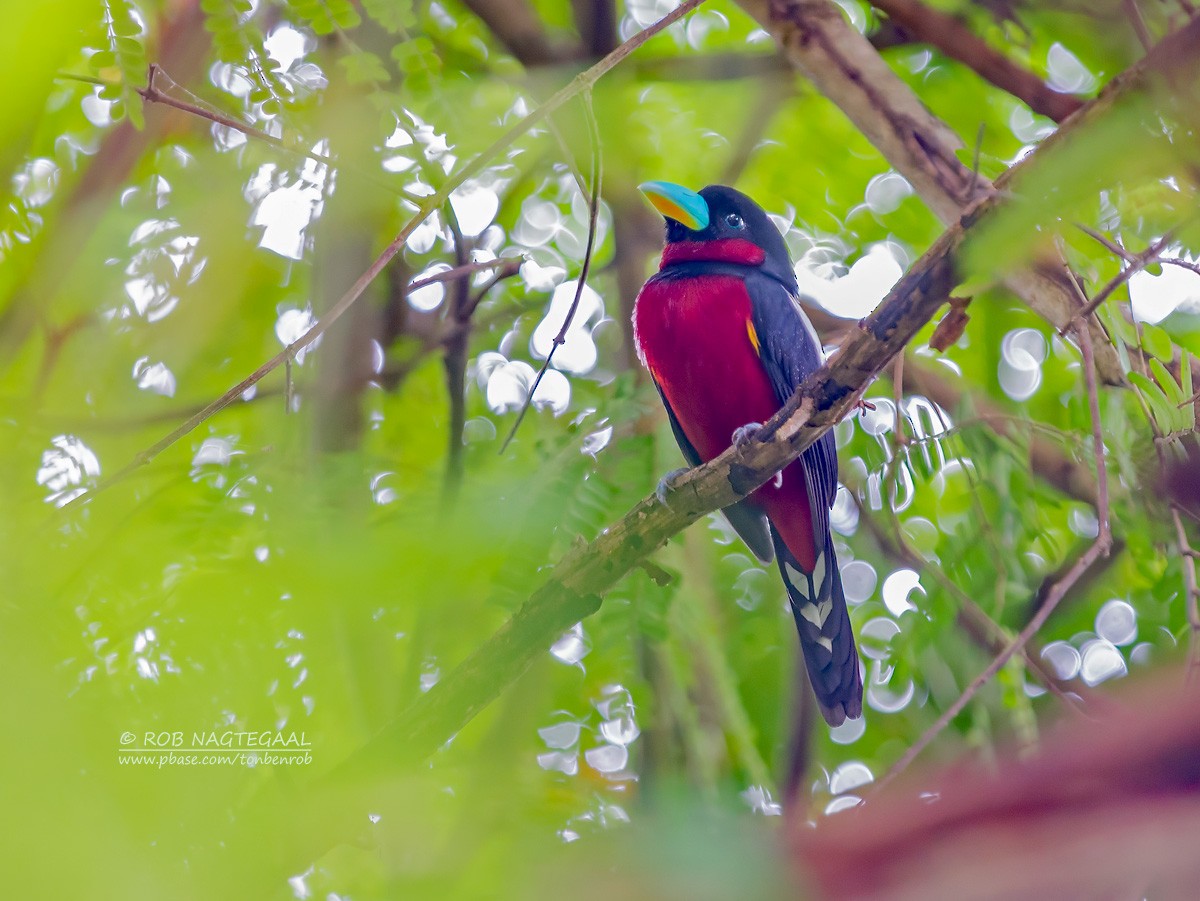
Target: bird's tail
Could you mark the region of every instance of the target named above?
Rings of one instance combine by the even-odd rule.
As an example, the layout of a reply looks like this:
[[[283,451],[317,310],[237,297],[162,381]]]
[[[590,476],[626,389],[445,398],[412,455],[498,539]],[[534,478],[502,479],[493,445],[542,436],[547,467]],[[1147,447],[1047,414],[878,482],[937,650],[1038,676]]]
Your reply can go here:
[[[791,608],[797,627],[806,670],[823,717],[832,726],[840,725],[847,717],[856,718],[861,715],[863,689],[857,652],[831,536],[828,532],[812,572],[804,570],[772,525],[771,531],[780,570],[789,595]]]

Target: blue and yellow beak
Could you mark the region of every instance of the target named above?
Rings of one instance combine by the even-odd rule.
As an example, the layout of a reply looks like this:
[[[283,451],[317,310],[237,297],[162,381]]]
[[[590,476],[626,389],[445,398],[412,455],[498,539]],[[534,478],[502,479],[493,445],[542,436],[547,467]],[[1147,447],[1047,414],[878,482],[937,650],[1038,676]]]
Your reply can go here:
[[[665,217],[676,221],[693,231],[701,231],[708,227],[710,218],[707,202],[697,193],[672,183],[660,181],[651,181],[639,185],[639,189],[659,213]]]

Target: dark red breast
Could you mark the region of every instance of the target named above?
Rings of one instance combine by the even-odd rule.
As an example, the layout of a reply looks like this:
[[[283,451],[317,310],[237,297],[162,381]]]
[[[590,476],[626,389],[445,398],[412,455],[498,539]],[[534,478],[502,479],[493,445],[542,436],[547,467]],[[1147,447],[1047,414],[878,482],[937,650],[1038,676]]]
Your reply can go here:
[[[730,446],[733,431],[750,422],[766,422],[781,406],[759,357],[752,322],[752,302],[743,279],[730,275],[703,275],[691,277],[651,279],[638,295],[634,313],[635,336],[639,352],[691,444],[704,461],[711,460]],[[805,472],[799,459],[753,493],[752,499],[761,506],[799,562],[810,571],[816,562]]]

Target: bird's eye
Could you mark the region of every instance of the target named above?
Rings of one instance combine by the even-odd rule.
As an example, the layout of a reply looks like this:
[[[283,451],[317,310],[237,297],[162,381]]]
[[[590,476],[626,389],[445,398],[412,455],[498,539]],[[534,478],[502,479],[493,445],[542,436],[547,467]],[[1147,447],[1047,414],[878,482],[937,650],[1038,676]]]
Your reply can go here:
[[[730,213],[725,218],[725,223],[730,227],[734,229],[741,229],[745,228],[745,224],[742,218],[736,213]]]

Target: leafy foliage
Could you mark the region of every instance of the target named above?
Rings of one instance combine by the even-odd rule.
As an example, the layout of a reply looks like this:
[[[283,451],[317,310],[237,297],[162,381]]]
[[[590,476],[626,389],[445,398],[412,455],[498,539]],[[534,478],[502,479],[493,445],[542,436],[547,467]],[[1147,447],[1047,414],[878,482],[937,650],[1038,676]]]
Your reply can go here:
[[[621,866],[653,894],[775,897],[783,881],[773,842],[776,783],[796,695],[793,633],[776,571],[755,561],[717,515],[674,539],[509,684],[480,673],[472,720],[418,766],[388,745],[382,767],[359,756],[414,703],[436,705],[459,672],[541,586],[548,568],[621,517],[681,460],[630,344],[631,294],[653,268],[660,226],[635,195],[640,181],[732,182],[761,201],[782,229],[828,343],[835,344],[943,230],[910,186],[827,99],[776,66],[769,37],[734,3],[712,1],[626,59],[593,89],[606,171],[593,271],[578,315],[513,445],[498,452],[572,298],[587,236],[588,129],[574,106],[524,135],[455,191],[329,333],[147,463],[123,470],[171,430],[305,332],[363,272],[427,198],[588,61],[576,4],[527,4],[566,67],[523,67],[522,49],[459,3],[78,0],[60,3],[63,29],[22,28],[29,44],[0,59],[9,84],[27,84],[0,113],[0,160],[9,175],[0,228],[0,564],[0,653],[11,672],[0,710],[16,736],[2,751],[14,894],[174,896],[185,879],[195,895],[260,897],[562,895]],[[931,325],[908,347],[903,378],[882,377],[866,396],[876,406],[837,427],[842,485],[832,523],[869,682],[865,720],[813,733],[806,802],[814,819],[851,804],[950,706],[1096,534],[1092,424],[1077,349],[1003,287],[1003,274],[1053,248],[1064,254],[1089,298],[1127,273],[1098,311],[1130,384],[1100,396],[1116,552],[1065,598],[1030,652],[1068,690],[1092,690],[1140,669],[1178,667],[1189,643],[1187,575],[1194,506],[1184,491],[1194,448],[1197,271],[1195,121],[1165,115],[1152,96],[1113,111],[1089,142],[1067,143],[1023,183],[1003,218],[967,243],[961,293],[972,297],[966,331],[944,354],[930,348]],[[954,5],[992,46],[1063,89],[1091,94],[1135,58],[1126,24],[1025,5]],[[1051,134],[1053,125],[936,50],[908,43],[884,51],[889,64],[964,140],[963,159],[992,178]],[[1033,743],[1064,706],[1018,657],[939,736],[933,755],[989,754],[1008,742]],[[125,751],[174,734],[303,733],[312,762],[140,766]],[[141,100],[148,60],[162,67],[173,99],[244,122],[253,135]],[[410,283],[464,264],[523,257],[520,273],[492,282],[490,270],[411,292]],[[615,4],[621,38],[654,21],[663,3]],[[884,22],[864,4],[843,4],[855,25],[873,34]],[[1173,228],[1163,260],[1130,261]],[[966,606],[978,607],[985,636],[963,625]]]

